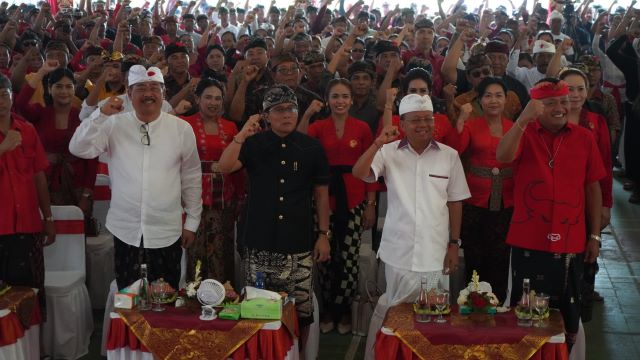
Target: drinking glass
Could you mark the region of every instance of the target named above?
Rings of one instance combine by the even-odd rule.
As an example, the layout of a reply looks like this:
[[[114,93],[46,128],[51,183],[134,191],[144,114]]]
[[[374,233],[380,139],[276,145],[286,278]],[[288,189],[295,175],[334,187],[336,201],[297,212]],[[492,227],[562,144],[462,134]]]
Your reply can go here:
[[[165,311],[165,309],[161,303],[166,300],[166,283],[163,281],[158,281],[153,283],[152,284],[152,293],[154,304],[153,310],[158,312]]]
[[[446,308],[448,304],[449,300],[449,295],[448,291],[441,289],[439,289],[436,294],[435,297],[435,301],[436,307],[439,313],[439,315],[435,322],[440,323],[445,323],[447,322],[445,318],[443,316],[443,312]]]
[[[549,295],[543,293],[535,294],[534,301],[534,308],[538,317],[538,320],[535,326],[538,327],[544,327],[544,316],[549,308]]]

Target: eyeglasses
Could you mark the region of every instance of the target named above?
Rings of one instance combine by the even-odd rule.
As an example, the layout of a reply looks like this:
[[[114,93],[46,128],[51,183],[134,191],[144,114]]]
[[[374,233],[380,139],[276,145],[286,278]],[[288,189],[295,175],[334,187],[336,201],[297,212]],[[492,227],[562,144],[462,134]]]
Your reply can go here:
[[[351,49],[351,52],[354,53],[354,52],[357,53],[364,53],[365,51],[365,49],[353,48],[355,49]]]
[[[474,78],[478,78],[482,75],[487,76],[491,76],[491,70],[487,68],[483,68],[483,69],[472,71],[469,74],[470,76]]]
[[[278,67],[277,72],[284,75],[289,74],[294,74],[298,72],[299,72],[299,67],[295,67],[291,68],[279,68]]]
[[[273,112],[278,114],[293,113],[297,113],[298,111],[298,107],[293,105],[289,106],[283,107],[275,107],[270,110],[270,112]]]
[[[141,125],[140,126],[140,133],[142,134],[141,138],[141,142],[143,145],[150,146],[150,138],[148,130],[149,130],[149,125],[147,124],[143,124]]]

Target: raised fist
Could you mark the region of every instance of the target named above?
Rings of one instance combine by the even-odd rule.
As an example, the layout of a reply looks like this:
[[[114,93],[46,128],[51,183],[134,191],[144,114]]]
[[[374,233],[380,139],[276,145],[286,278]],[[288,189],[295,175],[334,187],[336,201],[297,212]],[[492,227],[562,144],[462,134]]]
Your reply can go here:
[[[116,114],[122,111],[123,109],[123,103],[121,99],[115,96],[113,96],[108,99],[106,103],[104,103],[100,110],[102,114],[109,116]]]

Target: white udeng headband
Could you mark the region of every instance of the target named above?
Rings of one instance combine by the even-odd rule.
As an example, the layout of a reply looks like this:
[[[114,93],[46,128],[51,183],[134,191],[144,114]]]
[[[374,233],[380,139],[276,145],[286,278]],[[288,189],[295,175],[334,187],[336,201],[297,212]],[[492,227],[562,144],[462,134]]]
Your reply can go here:
[[[158,82],[164,84],[164,79],[162,74],[159,68],[155,67],[151,67],[148,69],[141,65],[134,65],[129,69],[128,84],[130,86],[138,83],[145,82]]]
[[[422,96],[417,94],[409,94],[402,98],[399,108],[399,116],[409,112],[420,111],[433,111],[433,105],[431,100],[429,96],[427,95]]]

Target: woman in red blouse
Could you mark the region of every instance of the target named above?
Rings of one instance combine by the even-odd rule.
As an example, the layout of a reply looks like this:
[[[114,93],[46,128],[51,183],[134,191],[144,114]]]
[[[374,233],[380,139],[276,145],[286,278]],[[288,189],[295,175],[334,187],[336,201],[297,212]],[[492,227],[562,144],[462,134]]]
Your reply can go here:
[[[466,104],[461,107],[461,114],[457,120],[450,145],[458,151],[466,166],[466,178],[472,197],[464,201],[463,220],[461,233],[467,279],[470,279],[473,270],[477,270],[481,277],[492,285],[492,289],[501,302],[505,300],[509,271],[509,248],[505,242],[513,209],[513,183],[511,165],[500,163],[496,160],[496,149],[503,135],[513,126],[513,122],[502,115],[506,102],[507,87],[501,79],[487,76],[478,86],[478,97],[484,116],[468,119],[473,110],[471,104]]]
[[[223,49],[220,45],[214,44],[216,45],[211,45],[205,48],[198,48],[199,56],[197,62],[189,67],[189,73],[195,77],[210,77],[220,81],[225,82],[228,77],[231,73],[225,63],[225,54]]]
[[[75,205],[81,208],[88,219],[92,214],[92,203],[91,199],[96,177],[97,159],[85,160],[71,155],[68,148],[70,140],[80,123],[79,116],[79,109],[72,106],[74,95],[75,85],[73,73],[65,68],[58,68],[57,60],[48,60],[22,88],[15,101],[15,109],[35,126],[47,154],[50,165],[46,172],[52,205]],[[35,103],[29,103],[35,89],[46,75],[45,106]]]
[[[589,85],[587,75],[580,70],[574,68],[563,70],[558,77],[569,85],[569,90],[570,108],[567,116],[570,123],[577,124],[590,130],[594,137],[604,164],[607,176],[600,181],[600,185],[602,194],[602,221],[601,226],[604,228],[609,224],[612,204],[612,188],[613,170],[609,130],[607,124],[607,120],[601,115],[588,111],[584,106],[588,97]],[[585,304],[590,304],[594,299],[603,300],[598,293],[594,291],[595,281],[595,276],[599,268],[597,260],[592,263],[585,263],[584,271],[583,294],[583,299]],[[584,318],[590,317],[590,314],[583,314]]]
[[[431,78],[428,72],[421,68],[414,68],[407,73],[402,82],[402,91],[403,95],[416,94],[423,96],[428,95],[429,97],[432,84]],[[399,132],[397,138],[400,139],[405,136],[400,127],[400,116],[393,115],[396,99],[397,89],[387,89],[387,97],[384,111],[379,124],[376,137],[378,136],[383,128],[388,125],[392,125],[397,126]],[[450,141],[450,137],[453,133],[451,123],[446,115],[434,112],[433,116],[435,122],[433,136],[434,140],[448,145]]]
[[[197,240],[188,250],[188,273],[193,274],[196,260],[200,260],[202,264],[202,273],[204,278],[212,278],[222,282],[234,280],[234,224],[237,217],[238,202],[242,197],[242,177],[241,173],[226,175],[221,174],[218,169],[218,161],[223,151],[237,133],[237,129],[234,123],[221,117],[223,110],[224,87],[219,81],[209,78],[202,78],[196,87],[195,93],[199,111],[193,115],[184,118],[193,128],[196,138],[199,156],[202,164],[202,191],[203,211],[199,229],[197,233]]]
[[[335,321],[339,321],[338,330],[342,335],[351,331],[351,304],[358,287],[358,259],[362,232],[373,225],[375,214],[375,188],[352,175],[352,167],[373,141],[371,130],[365,122],[349,116],[349,110],[353,102],[350,82],[345,79],[334,79],[329,82],[326,92],[326,97],[331,113],[329,118],[316,121],[308,126],[308,135],[318,139],[325,150],[330,166],[331,180],[330,184],[331,226],[333,232],[332,245],[332,256],[330,262],[320,266],[323,293],[324,311],[321,315],[321,331],[325,333],[333,330]],[[306,113],[298,128],[304,132],[309,118]],[[315,102],[310,107],[321,107],[321,103]]]

